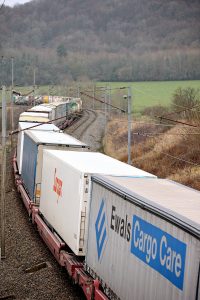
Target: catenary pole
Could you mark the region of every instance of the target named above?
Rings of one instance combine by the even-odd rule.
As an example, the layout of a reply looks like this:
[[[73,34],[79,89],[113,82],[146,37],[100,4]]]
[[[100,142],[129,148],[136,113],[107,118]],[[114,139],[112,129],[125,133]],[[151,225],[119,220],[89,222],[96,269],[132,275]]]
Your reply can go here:
[[[11,129],[13,132],[14,128],[14,112],[13,97],[14,81],[14,57],[11,57],[11,91],[10,95],[11,99],[10,98],[11,106]],[[11,148],[13,147],[13,143],[12,136],[11,137]]]
[[[12,79],[11,77],[12,81],[12,88],[14,85],[14,57],[11,57],[11,75]]]
[[[36,69],[34,66],[33,73],[33,88],[34,92],[33,90],[34,103],[34,107],[35,105],[35,91],[36,77]]]
[[[79,99],[80,95],[80,86],[78,82],[77,84],[77,96]]]
[[[94,82],[93,85],[93,111],[95,107],[95,91],[96,87]]]
[[[131,87],[128,87],[128,164],[132,165],[131,164],[131,116],[132,100],[132,94]]]
[[[109,107],[109,119],[111,116],[111,88],[109,85],[109,101],[108,99]]]
[[[105,102],[104,109],[105,123],[105,128],[106,130],[107,120],[107,86],[105,87],[104,102]]]
[[[6,88],[4,85],[2,88],[2,161],[1,180],[1,201],[0,210],[1,208],[0,221],[0,259],[4,259],[5,257],[5,194],[6,174],[6,125],[7,121],[6,108]]]

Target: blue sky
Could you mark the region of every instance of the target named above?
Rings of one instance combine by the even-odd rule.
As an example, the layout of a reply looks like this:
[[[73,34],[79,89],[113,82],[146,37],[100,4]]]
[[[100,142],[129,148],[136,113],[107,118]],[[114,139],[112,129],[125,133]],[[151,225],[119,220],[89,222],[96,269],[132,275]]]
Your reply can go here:
[[[17,4],[23,4],[27,2],[30,2],[32,0],[5,0],[5,5],[9,6],[13,6]],[[3,0],[0,0],[0,4],[3,3]]]

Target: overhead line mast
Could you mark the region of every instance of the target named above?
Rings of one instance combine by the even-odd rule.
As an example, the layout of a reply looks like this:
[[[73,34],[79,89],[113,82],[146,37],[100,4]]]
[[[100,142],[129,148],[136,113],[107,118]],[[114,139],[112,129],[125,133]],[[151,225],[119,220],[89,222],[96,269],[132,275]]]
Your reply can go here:
[[[7,121],[6,106],[6,88],[4,85],[2,88],[2,160],[1,179],[1,190],[0,215],[0,260],[5,258],[5,194],[6,174],[6,125]]]

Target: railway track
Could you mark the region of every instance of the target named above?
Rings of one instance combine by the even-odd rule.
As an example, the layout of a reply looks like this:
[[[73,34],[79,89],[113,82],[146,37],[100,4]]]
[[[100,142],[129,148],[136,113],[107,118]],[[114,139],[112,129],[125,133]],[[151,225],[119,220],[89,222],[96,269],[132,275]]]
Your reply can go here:
[[[5,233],[6,255],[6,259],[0,263],[0,299],[19,299],[17,300],[26,299],[34,300],[41,299],[43,300],[56,299],[62,300],[67,299],[76,300],[85,299],[82,292],[76,286],[72,286],[70,279],[67,278],[67,273],[61,269],[48,249],[27,217],[25,209],[21,199],[13,186],[13,173],[9,168],[7,171],[6,196],[6,224]],[[7,158],[7,165],[10,169],[10,165],[12,158],[12,153],[8,151]]]
[[[7,200],[6,204],[7,208],[6,213],[7,217],[6,222],[6,259],[4,264],[0,264],[0,299],[24,299],[28,296],[29,299],[42,299],[46,300],[51,299],[58,299],[60,300],[68,298],[75,300],[84,299],[82,291],[71,285],[70,280],[66,280],[66,272],[60,269],[56,262],[28,220],[24,210],[23,204],[17,193],[13,188],[13,178],[10,172],[7,178]],[[92,133],[89,140],[83,142],[92,145],[92,150],[98,150],[97,139],[101,140],[101,137],[98,138],[98,134],[102,132],[100,128],[102,115],[100,112],[94,112],[88,109],[83,112],[83,117],[64,131],[79,139],[85,139]],[[21,282],[26,282],[26,285],[21,286]],[[11,158],[7,157],[10,163]]]
[[[88,110],[84,110],[82,118],[78,121],[65,130],[66,133],[71,134],[78,139],[81,139],[83,135],[87,130],[95,121],[96,120],[98,115],[97,112],[92,111],[94,110],[86,109]]]

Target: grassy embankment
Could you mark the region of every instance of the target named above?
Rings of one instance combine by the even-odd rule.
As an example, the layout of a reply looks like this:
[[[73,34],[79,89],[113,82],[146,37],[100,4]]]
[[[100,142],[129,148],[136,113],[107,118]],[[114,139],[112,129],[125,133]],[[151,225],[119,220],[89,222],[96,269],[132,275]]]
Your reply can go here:
[[[200,81],[178,81],[173,82],[147,82],[125,83],[121,82],[115,83],[98,83],[99,86],[110,86],[113,90],[111,92],[112,96],[112,103],[122,104],[123,95],[127,93],[127,90],[114,90],[114,89],[124,86],[132,86],[133,101],[132,106],[133,113],[132,136],[132,162],[135,166],[155,174],[160,177],[169,178],[193,187],[200,190],[200,147],[199,130],[191,127],[173,126],[163,126],[159,125],[159,121],[143,115],[141,112],[144,108],[159,105],[169,107],[171,102],[172,96],[174,92],[178,87],[187,88],[187,87],[200,88]],[[106,135],[104,141],[104,152],[123,161],[127,161],[127,120],[121,117],[115,117],[108,123]],[[71,95],[77,92],[77,84],[73,82],[73,88],[59,87],[58,86],[50,87],[51,94]],[[36,94],[48,94],[49,86],[42,86],[37,90]],[[19,88],[16,89],[26,94],[32,87]],[[148,133],[149,136],[134,135],[138,132]],[[92,87],[92,82],[90,85],[86,85],[86,89]],[[187,161],[195,163],[193,165],[188,163]],[[180,160],[173,158],[172,155],[180,159]],[[84,85],[80,85],[84,88]],[[156,122],[158,125],[154,125]]]
[[[165,122],[165,126],[160,124],[159,121],[148,116],[141,115],[133,117],[132,130],[132,164],[137,167],[157,175],[162,178],[168,178],[195,188],[200,190],[200,149],[199,128],[195,128],[187,126],[177,125],[169,122]],[[189,87],[200,88],[200,81],[192,81],[188,82],[161,82],[160,84],[156,82],[148,83],[134,83],[132,88],[134,95],[133,111],[147,106],[158,105],[170,106],[173,93],[179,87],[185,88]],[[127,160],[127,119],[121,117],[113,119],[108,123],[107,130],[104,140],[104,149],[105,153],[126,162]],[[180,119],[179,114],[170,116],[175,119]],[[196,124],[200,127],[200,121],[196,120]],[[117,87],[122,84],[113,84]],[[142,135],[137,135],[138,132]]]

